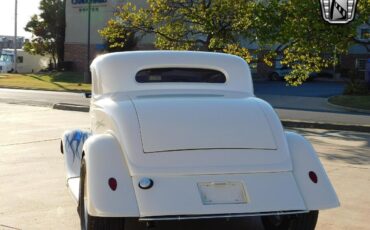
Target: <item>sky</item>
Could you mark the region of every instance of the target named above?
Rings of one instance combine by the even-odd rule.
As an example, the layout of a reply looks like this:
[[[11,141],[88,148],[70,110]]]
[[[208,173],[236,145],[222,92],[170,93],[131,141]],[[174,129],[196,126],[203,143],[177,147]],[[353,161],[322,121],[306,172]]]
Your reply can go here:
[[[38,9],[40,0],[18,0],[18,28],[17,30],[18,36],[25,36],[26,38],[30,38],[32,34],[25,32],[24,28],[32,15],[40,13]],[[14,23],[15,15],[14,17],[15,0],[0,0],[0,35],[7,35],[14,36]]]

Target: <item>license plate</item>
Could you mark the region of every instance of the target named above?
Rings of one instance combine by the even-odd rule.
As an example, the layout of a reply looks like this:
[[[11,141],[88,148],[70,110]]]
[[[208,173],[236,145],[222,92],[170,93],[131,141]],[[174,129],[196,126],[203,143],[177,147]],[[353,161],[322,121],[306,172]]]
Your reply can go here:
[[[248,202],[248,198],[246,193],[244,187],[243,183],[239,182],[198,182],[198,187],[203,205],[220,204],[242,204]]]

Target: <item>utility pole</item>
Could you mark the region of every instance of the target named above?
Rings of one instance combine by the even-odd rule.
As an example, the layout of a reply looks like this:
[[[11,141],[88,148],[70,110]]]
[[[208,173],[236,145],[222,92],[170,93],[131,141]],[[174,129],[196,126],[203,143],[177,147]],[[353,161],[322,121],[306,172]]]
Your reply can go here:
[[[14,72],[17,73],[17,12],[18,4],[18,0],[15,0],[15,23],[14,28],[15,26],[14,35],[14,42],[13,40],[14,46]]]
[[[91,42],[90,35],[91,13],[91,0],[88,0],[88,24],[87,41],[87,58],[86,71],[84,75],[84,82],[87,83],[91,83],[90,65],[90,44]]]

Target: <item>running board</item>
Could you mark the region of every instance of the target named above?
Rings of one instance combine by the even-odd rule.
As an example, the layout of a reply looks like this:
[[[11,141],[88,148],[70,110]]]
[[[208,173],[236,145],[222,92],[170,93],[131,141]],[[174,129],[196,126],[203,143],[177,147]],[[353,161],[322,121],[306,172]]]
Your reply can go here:
[[[195,215],[175,216],[161,216],[145,217],[141,217],[140,216],[139,221],[160,221],[179,220],[186,220],[201,219],[205,219],[226,218],[233,218],[248,217],[259,216],[278,215],[282,215],[297,214],[310,212],[307,210],[293,210],[291,211],[270,212],[250,213],[245,213],[225,214],[204,215]]]

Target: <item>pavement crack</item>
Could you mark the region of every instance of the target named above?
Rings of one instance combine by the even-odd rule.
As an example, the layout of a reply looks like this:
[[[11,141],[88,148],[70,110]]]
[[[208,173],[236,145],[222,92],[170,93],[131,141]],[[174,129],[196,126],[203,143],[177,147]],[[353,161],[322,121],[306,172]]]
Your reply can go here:
[[[25,142],[14,143],[8,144],[0,144],[0,147],[5,147],[9,146],[22,145],[36,143],[47,142],[51,141],[60,140],[60,138],[54,138],[50,139],[40,140],[35,141]]]

